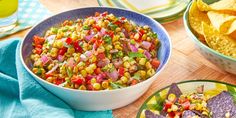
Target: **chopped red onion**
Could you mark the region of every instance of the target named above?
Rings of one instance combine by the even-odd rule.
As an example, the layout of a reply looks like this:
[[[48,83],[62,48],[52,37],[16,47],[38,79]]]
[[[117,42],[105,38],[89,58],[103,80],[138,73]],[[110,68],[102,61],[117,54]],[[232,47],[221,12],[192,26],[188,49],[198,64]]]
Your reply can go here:
[[[134,46],[136,45],[130,44],[129,43],[129,47],[132,52],[137,52],[138,50],[139,49]]]
[[[47,55],[42,55],[41,60],[44,66],[49,60],[49,57],[45,56]]]
[[[111,73],[106,73],[108,77],[109,77],[114,81],[116,81],[117,80],[119,75],[117,70],[115,68],[114,71],[110,72]]]
[[[149,49],[151,47],[151,43],[147,41],[143,41],[141,46],[146,49]]]
[[[94,34],[90,34],[90,35],[85,36],[86,41],[89,42],[91,39],[92,38],[94,37]]]
[[[110,63],[110,60],[108,58],[104,58],[106,59],[103,59],[99,61],[98,60],[97,66],[99,67],[103,67]]]
[[[146,49],[144,52],[144,56],[145,55],[147,59],[151,59],[151,55]]]
[[[64,56],[60,55],[59,54],[57,58],[59,62],[63,62],[64,60]]]
[[[75,60],[72,58],[70,58],[67,63],[68,66],[70,67],[74,67],[75,65]]]

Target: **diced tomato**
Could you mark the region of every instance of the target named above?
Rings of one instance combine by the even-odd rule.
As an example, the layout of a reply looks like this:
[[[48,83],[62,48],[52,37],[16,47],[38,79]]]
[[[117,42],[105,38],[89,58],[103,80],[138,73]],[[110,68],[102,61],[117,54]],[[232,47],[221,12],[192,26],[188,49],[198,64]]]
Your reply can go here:
[[[125,17],[121,17],[121,20],[126,20],[126,18]]]
[[[40,36],[35,35],[33,38],[35,45],[41,44],[40,45],[44,43],[45,39],[42,37],[38,37]]]
[[[99,12],[95,12],[95,16],[97,17],[101,14]]]
[[[84,80],[84,79],[78,76],[74,76],[71,78],[73,83],[75,83],[79,85],[83,84]]]
[[[155,45],[153,44],[151,44],[151,48],[150,46],[149,50],[154,50],[155,49]]]
[[[54,75],[50,74],[45,74],[45,78],[52,77]]]
[[[138,80],[134,79],[131,81],[131,85],[136,85],[138,82]]]
[[[156,58],[151,61],[151,65],[155,68],[158,68],[160,64],[160,61]]]
[[[96,28],[99,32],[101,29],[101,27],[97,25],[93,25],[93,28]]]
[[[64,79],[60,79],[58,77],[55,81],[55,84],[58,85],[64,82]]]
[[[141,35],[145,34],[145,30],[141,29],[139,31]]]
[[[106,57],[105,53],[99,53],[97,56],[98,59],[104,59]]]
[[[190,103],[191,102],[187,101],[183,103],[182,106],[184,109],[184,110],[188,110],[190,107]]]
[[[87,89],[90,90],[94,90],[93,86],[90,84],[88,86],[87,84]]]
[[[42,49],[42,45],[39,44],[34,46],[37,48],[38,48]]]
[[[101,73],[101,71],[102,73],[101,68],[96,68],[95,70],[95,74],[97,74],[97,75]]]
[[[89,42],[87,43],[91,44],[95,43],[97,39],[95,38],[91,38]]]
[[[76,51],[77,52],[83,53],[82,52],[83,50],[81,46],[80,46],[78,41],[75,41],[74,43],[74,47]]]
[[[102,15],[104,17],[108,15],[108,12],[103,12]]]
[[[71,38],[68,37],[66,40],[66,43],[69,45],[73,43],[71,42],[73,42]]]
[[[110,36],[112,39],[114,36],[114,32],[112,31],[108,32],[105,33]]]
[[[42,53],[42,49],[39,48],[35,48],[36,51],[37,52],[35,53],[40,55]]]
[[[118,26],[122,24],[119,20],[114,23],[114,24],[118,25]]]
[[[67,48],[65,47],[64,46],[63,48],[59,49],[59,53],[58,51],[59,55],[63,55],[67,52]]]
[[[173,112],[169,112],[168,115],[169,118],[174,118],[175,117],[175,113]]]
[[[124,76],[125,69],[123,67],[119,67],[118,71],[120,76]]]
[[[166,102],[163,109],[166,113],[168,109],[171,108],[171,107],[173,103],[171,102]]]
[[[95,44],[98,46],[100,46],[103,42],[103,40],[101,39],[97,40],[96,40]]]

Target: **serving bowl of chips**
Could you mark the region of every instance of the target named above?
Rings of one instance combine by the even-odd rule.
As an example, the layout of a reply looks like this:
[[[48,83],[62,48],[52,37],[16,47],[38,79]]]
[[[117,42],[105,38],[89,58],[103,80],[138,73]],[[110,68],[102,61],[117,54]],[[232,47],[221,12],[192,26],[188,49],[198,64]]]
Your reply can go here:
[[[195,44],[196,47],[203,56],[211,62],[223,70],[236,75],[236,1],[234,0],[194,0],[189,5],[184,15],[184,25],[187,32]]]

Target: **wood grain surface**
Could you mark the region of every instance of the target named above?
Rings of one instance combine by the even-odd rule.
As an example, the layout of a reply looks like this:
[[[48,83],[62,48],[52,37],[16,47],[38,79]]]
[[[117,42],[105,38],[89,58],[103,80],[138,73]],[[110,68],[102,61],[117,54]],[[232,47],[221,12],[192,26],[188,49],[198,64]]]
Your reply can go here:
[[[193,42],[191,40],[187,35],[184,28],[182,18],[178,20],[171,23],[165,24],[163,25],[166,29],[172,39],[173,46],[171,59],[166,67],[150,88],[144,95],[134,102],[129,105],[119,109],[113,110],[114,118],[132,118],[136,117],[138,110],[144,101],[151,95],[156,91],[174,82],[178,82],[186,80],[192,80],[205,79],[222,81],[227,83],[236,84],[236,76],[225,72],[221,70],[212,64],[208,61],[198,52],[194,46]],[[41,3],[52,12],[56,13],[75,8],[91,6],[98,6],[97,0],[40,0]],[[5,40],[12,37],[22,37],[26,34],[28,30],[24,30],[13,35],[0,39],[1,40]]]

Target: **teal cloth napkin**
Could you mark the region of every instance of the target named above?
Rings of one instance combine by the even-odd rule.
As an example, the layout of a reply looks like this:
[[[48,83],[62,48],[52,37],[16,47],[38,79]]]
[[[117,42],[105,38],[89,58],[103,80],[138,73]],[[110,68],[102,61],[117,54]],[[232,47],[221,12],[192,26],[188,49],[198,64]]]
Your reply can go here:
[[[33,78],[24,68],[20,60],[19,48],[20,46],[20,39],[17,38],[13,39],[9,39],[4,41],[0,41],[0,112],[1,118],[112,118],[112,110],[105,111],[93,112],[89,112],[74,110],[65,103],[60,99],[39,85]]]
[[[52,14],[37,0],[19,0],[18,11],[18,21],[17,26],[13,29],[9,31],[2,33],[0,33],[0,38],[4,37],[17,32],[28,28],[32,26],[38,22],[46,18]]]

